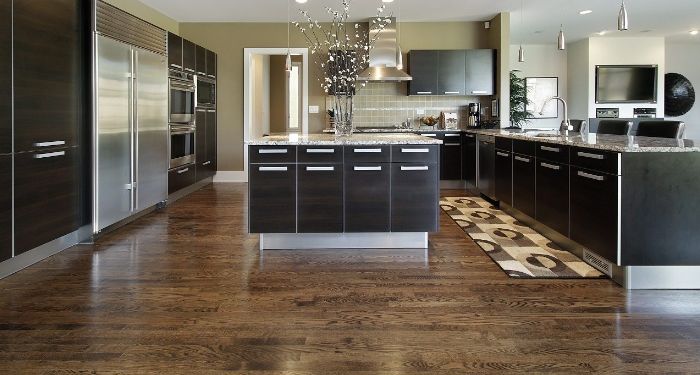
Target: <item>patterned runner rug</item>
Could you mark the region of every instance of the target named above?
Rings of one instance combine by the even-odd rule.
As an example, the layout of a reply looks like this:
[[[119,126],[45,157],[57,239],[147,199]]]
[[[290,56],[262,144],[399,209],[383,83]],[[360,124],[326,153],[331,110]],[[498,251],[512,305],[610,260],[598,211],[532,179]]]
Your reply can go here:
[[[481,198],[475,197],[447,197],[442,199],[440,203],[441,207],[487,254],[496,263],[511,277],[518,278],[600,278],[605,276],[571,253],[560,248],[551,241],[504,212],[496,208],[492,204]]]

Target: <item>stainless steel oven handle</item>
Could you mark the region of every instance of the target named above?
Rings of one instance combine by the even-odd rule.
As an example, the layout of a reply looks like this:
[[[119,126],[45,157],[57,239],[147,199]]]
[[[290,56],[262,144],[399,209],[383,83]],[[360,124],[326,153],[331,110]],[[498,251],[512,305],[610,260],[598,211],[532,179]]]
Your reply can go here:
[[[186,168],[184,169],[179,170],[175,173],[179,174],[182,174],[188,172],[189,170],[189,168]]]
[[[207,161],[201,164],[204,166],[206,166],[211,164],[211,161]]]
[[[192,134],[193,134],[197,131],[196,130],[192,128],[188,128],[186,129],[171,129],[170,134],[173,135]]]

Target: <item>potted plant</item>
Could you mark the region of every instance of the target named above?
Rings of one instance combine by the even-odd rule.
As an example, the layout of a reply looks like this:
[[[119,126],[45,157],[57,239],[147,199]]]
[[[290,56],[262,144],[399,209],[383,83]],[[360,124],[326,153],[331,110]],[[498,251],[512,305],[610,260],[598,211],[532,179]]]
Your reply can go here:
[[[511,129],[521,129],[523,125],[529,122],[533,112],[527,110],[527,105],[531,103],[527,97],[527,89],[525,79],[518,76],[518,70],[512,70],[510,73],[510,115]]]

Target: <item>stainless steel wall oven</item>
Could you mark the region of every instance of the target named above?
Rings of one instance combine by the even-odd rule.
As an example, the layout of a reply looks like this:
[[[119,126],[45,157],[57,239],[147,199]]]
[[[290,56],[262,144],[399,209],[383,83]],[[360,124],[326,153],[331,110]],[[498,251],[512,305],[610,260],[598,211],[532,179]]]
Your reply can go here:
[[[194,122],[195,104],[195,100],[196,86],[193,78],[191,74],[180,72],[170,71],[169,76],[169,122],[172,124],[190,124]]]

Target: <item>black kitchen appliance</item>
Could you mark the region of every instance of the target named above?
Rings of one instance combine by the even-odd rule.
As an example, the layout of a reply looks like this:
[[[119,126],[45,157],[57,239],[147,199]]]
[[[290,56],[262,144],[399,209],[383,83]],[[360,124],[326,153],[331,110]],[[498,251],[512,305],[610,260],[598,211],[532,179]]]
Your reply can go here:
[[[468,107],[468,119],[467,123],[469,127],[478,127],[480,126],[481,118],[481,107],[479,103],[470,103]]]
[[[203,108],[214,108],[216,104],[216,85],[215,80],[207,78],[200,76],[196,76],[196,106]]]

